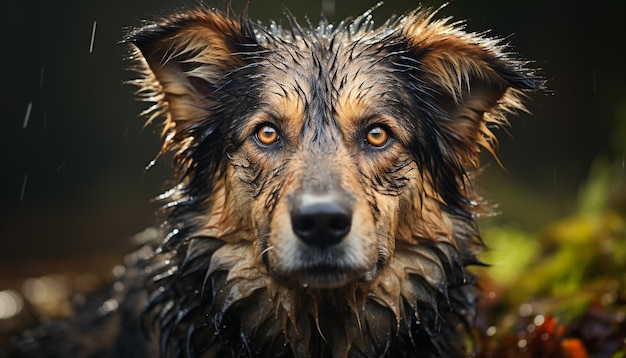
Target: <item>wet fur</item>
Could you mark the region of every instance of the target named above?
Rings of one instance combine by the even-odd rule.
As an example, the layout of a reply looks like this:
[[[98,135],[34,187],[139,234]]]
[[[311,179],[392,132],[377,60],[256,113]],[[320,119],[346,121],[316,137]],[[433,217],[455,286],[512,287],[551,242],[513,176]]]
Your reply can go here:
[[[23,348],[83,356],[283,356],[316,357],[405,356],[438,357],[465,356],[464,334],[472,328],[475,311],[475,286],[466,266],[480,263],[475,256],[484,248],[474,220],[481,211],[481,200],[469,178],[478,170],[481,147],[493,153],[497,144],[492,129],[506,123],[505,114],[524,109],[521,101],[527,92],[542,88],[541,81],[498,40],[471,33],[447,19],[434,19],[435,11],[420,9],[395,18],[376,28],[369,13],[333,26],[323,21],[316,27],[300,25],[289,15],[286,29],[274,23],[267,27],[210,9],[198,9],[172,16],[132,32],[126,41],[134,48],[132,56],[141,75],[135,82],[143,99],[157,104],[147,111],[151,121],[164,114],[163,152],[173,152],[178,184],[163,196],[167,218],[162,227],[140,234],[141,248],[129,257],[118,285],[101,300],[118,303],[113,310],[96,305],[72,320],[38,332],[22,343]],[[352,208],[353,222],[349,235],[330,249],[305,246],[293,233],[288,214],[302,193],[336,192]],[[281,134],[279,145],[264,147],[254,140],[255,129],[270,122]],[[368,146],[363,137],[373,125],[383,126],[392,136],[382,149]]]

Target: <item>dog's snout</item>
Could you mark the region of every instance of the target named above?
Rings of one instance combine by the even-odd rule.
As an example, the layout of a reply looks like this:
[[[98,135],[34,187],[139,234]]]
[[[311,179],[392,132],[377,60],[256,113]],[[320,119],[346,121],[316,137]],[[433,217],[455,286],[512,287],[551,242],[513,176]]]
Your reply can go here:
[[[291,214],[291,222],[294,233],[303,241],[308,244],[323,248],[339,243],[350,232],[352,221],[352,211],[349,204],[345,199],[338,195],[330,194],[320,194],[316,195],[303,195],[299,204],[292,207]]]

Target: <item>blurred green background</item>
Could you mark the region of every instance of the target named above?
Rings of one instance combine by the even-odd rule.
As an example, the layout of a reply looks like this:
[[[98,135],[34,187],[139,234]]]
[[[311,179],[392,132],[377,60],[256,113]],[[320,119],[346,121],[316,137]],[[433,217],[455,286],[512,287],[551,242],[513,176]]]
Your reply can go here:
[[[145,120],[138,115],[147,104],[134,101],[133,87],[123,83],[134,76],[125,58],[129,50],[119,42],[130,28],[141,25],[143,19],[152,19],[194,3],[175,1],[59,1],[9,1],[2,6],[2,54],[0,155],[2,166],[0,197],[0,277],[40,274],[38,262],[95,262],[104,257],[118,262],[129,248],[128,237],[154,223],[153,213],[157,206],[148,201],[167,187],[169,162],[160,162],[150,171],[143,170],[159,150],[158,125],[143,126]],[[626,72],[623,16],[626,5],[623,1],[597,1],[581,6],[568,1],[479,1],[457,0],[441,10],[440,15],[466,20],[469,31],[491,30],[490,34],[506,38],[523,58],[532,59],[554,94],[533,96],[529,109],[535,114],[511,117],[512,129],[500,132],[500,155],[505,171],[491,160],[479,184],[491,200],[498,203],[500,216],[490,223],[512,225],[522,230],[535,230],[576,211],[578,191],[598,157],[620,167],[612,172],[612,182],[626,179],[624,164],[626,149]],[[316,23],[322,13],[333,22],[363,12],[378,2],[349,0],[299,1],[250,0],[248,12],[254,19],[284,21],[282,5],[301,18],[306,14]],[[388,0],[374,14],[379,25],[389,16],[417,7],[417,1]],[[232,7],[240,11],[247,3],[233,0]],[[440,7],[441,1],[425,1],[423,5]],[[221,2],[211,4],[223,7]]]

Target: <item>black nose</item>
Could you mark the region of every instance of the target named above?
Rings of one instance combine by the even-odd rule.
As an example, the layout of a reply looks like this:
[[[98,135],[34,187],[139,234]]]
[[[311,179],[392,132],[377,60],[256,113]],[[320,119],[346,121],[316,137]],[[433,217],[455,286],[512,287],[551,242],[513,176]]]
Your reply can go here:
[[[328,194],[312,195],[308,194],[300,197],[299,203],[293,206],[291,212],[291,222],[294,233],[302,240],[308,244],[324,248],[338,243],[350,232],[352,217],[352,212],[349,203],[338,195]]]

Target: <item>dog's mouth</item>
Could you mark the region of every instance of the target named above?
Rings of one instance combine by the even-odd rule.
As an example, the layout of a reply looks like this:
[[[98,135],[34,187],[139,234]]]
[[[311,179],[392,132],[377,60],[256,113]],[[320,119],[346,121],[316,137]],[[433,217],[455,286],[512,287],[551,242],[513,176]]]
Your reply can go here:
[[[376,264],[369,268],[361,267],[355,267],[348,264],[342,265],[323,260],[315,262],[309,262],[299,267],[292,267],[289,271],[270,270],[273,274],[275,280],[299,285],[306,288],[313,288],[326,289],[339,288],[354,283],[369,282],[376,278],[382,268],[385,264],[386,260],[381,257]],[[339,259],[334,262],[339,262]]]
[[[358,273],[351,269],[330,265],[317,265],[294,272],[294,279],[298,281],[303,287],[322,288],[335,288],[343,286],[358,279]]]

